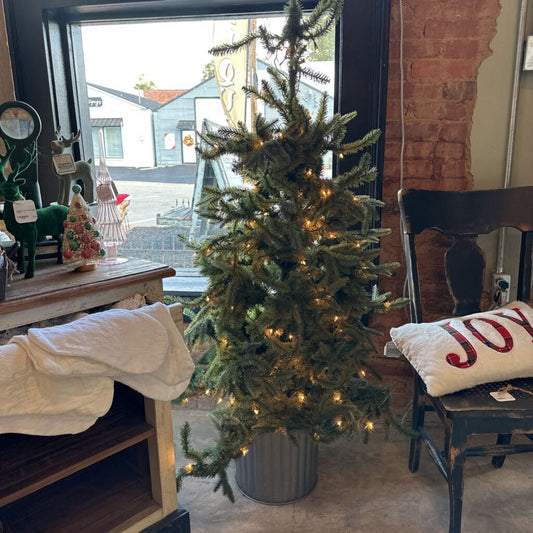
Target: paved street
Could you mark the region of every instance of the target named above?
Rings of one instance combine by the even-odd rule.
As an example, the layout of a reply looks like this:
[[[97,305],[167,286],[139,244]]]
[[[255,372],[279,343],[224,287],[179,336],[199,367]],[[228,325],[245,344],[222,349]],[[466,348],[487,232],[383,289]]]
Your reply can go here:
[[[184,205],[190,207],[193,193],[196,167],[195,165],[178,165],[174,166],[145,169],[125,167],[108,167],[110,176],[115,182],[119,193],[129,194],[131,203],[128,209],[127,225],[131,228],[138,226],[155,226],[157,214],[161,215],[172,208]]]
[[[172,183],[193,184],[195,179],[196,165],[191,164],[181,165],[163,167],[149,168],[117,167],[108,166],[108,170],[114,181],[139,181],[152,183],[156,182],[165,183]]]

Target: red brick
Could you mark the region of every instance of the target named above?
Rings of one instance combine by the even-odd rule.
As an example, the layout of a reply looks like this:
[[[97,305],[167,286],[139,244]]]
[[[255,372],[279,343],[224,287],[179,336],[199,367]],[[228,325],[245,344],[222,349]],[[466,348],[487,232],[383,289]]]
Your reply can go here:
[[[452,142],[464,142],[469,135],[469,126],[465,123],[461,123],[453,124],[447,123],[449,124],[444,124],[440,130],[439,136],[439,140],[447,141]]]
[[[387,118],[395,118],[400,121],[401,115],[401,102],[398,100],[392,99],[388,99],[387,104],[386,115],[387,113]]]
[[[443,104],[439,118],[452,121],[461,121],[465,119],[467,115],[468,110],[466,104],[453,102],[447,102]]]
[[[464,144],[460,143],[439,142],[436,147],[435,153],[436,157],[454,160],[461,159],[464,157],[465,149]]]
[[[413,79],[434,80],[447,80],[451,79],[470,80],[474,78],[475,65],[471,61],[463,59],[421,59],[419,60],[413,60],[411,66],[411,75]]]
[[[384,160],[394,160],[396,161],[400,159],[401,146],[401,142],[387,142],[385,147],[384,154]]]
[[[429,159],[433,157],[435,153],[435,143],[431,142],[422,142],[407,142],[405,148],[405,157],[409,159]]]
[[[444,178],[461,178],[465,177],[466,173],[466,160],[457,160],[455,161],[448,161],[442,164],[440,171],[440,175]]]
[[[448,40],[441,42],[441,52],[444,57],[449,58],[461,58],[466,59],[475,58],[478,54],[479,40],[470,38]]]
[[[460,20],[443,18],[444,19],[434,19],[426,22],[424,30],[424,37],[431,39],[445,39],[461,37],[469,37],[473,34],[477,33],[477,29],[478,23],[477,19]]]
[[[439,124],[435,122],[415,122],[406,124],[406,138],[410,140],[422,140],[424,141],[437,140],[439,133]]]
[[[421,98],[434,99],[441,98],[442,94],[442,83],[433,81],[428,82],[418,81],[407,81],[404,85],[404,98],[408,99],[411,98]]]
[[[427,178],[433,175],[433,160],[408,160],[404,162],[404,175],[413,178]]]
[[[442,89],[442,97],[447,100],[453,100],[463,102],[467,100],[473,100],[476,94],[476,90],[477,84],[473,81],[462,81],[456,82],[445,83]]]
[[[441,51],[441,43],[437,41],[424,39],[419,39],[415,40],[408,40],[404,41],[403,54],[406,59],[413,58],[436,57],[440,55]]]

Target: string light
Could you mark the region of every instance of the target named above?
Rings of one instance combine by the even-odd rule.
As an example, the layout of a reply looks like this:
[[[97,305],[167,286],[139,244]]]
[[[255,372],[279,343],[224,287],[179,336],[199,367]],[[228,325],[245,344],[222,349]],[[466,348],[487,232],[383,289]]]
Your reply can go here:
[[[226,348],[228,344],[228,340],[226,338],[222,338],[220,341],[220,346],[222,349]]]
[[[313,176],[313,170],[311,169],[307,169],[305,172],[305,176],[309,177]]]
[[[339,153],[338,155],[339,159],[343,159],[344,158],[344,154],[343,153]]]
[[[338,322],[340,318],[339,316],[334,316],[334,322]]]
[[[278,137],[281,141],[283,138],[283,134],[281,131],[278,135]]]
[[[231,406],[235,405],[236,401],[234,397],[230,397],[229,401],[230,405],[233,405]]]
[[[183,404],[185,404],[189,402],[189,399],[187,398],[183,398],[181,402]]]
[[[191,473],[192,472],[194,468],[193,464],[189,463],[184,467],[184,471],[187,473]]]
[[[272,328],[266,328],[265,332],[267,336],[272,336],[274,333],[274,329]]]
[[[372,431],[374,429],[374,425],[372,421],[367,421],[365,425],[365,430],[370,431]]]
[[[334,232],[330,232],[328,236],[331,240],[332,239],[336,238],[336,234]]]
[[[336,403],[341,403],[342,399],[341,393],[339,391],[335,391],[333,395],[333,401]]]
[[[246,456],[249,450],[248,449],[246,446],[244,446],[240,448],[240,453],[241,451],[242,456]]]
[[[304,393],[303,392],[299,392],[297,395],[298,400],[300,403],[304,403],[306,401],[306,397]]]
[[[222,398],[218,398],[217,400],[217,404],[221,404],[223,402]]]
[[[290,341],[294,340],[294,336],[293,334],[289,334],[288,336],[288,340]]]
[[[321,189],[320,193],[323,198],[327,198],[332,194],[331,190],[327,189]]]
[[[208,296],[205,297],[206,302],[210,302],[210,297]]]
[[[313,438],[316,440],[320,440],[320,436],[319,434],[315,432],[313,435]]]
[[[256,415],[260,414],[259,413],[259,410],[257,405],[254,403],[252,406],[253,413]]]
[[[339,417],[335,419],[335,422],[338,427],[341,428],[343,423],[342,418]]]
[[[360,378],[365,378],[366,374],[367,373],[363,370],[360,370],[358,374]]]
[[[275,335],[279,337],[283,335],[283,329],[281,328],[277,328],[279,329],[276,329],[274,333],[275,333]]]
[[[389,302],[385,302],[384,305],[385,308],[388,309],[391,307],[391,303]]]

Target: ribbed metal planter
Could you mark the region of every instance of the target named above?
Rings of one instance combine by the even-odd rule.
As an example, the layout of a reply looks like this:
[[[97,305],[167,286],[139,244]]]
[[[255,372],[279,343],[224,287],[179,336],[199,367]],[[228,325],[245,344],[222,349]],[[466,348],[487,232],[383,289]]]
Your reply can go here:
[[[239,488],[244,495],[253,500],[262,503],[275,505],[292,503],[308,495],[315,487],[318,477],[318,445],[304,432],[295,433],[296,444],[286,436],[278,432],[262,434],[252,443],[246,456],[236,459],[236,481]]]

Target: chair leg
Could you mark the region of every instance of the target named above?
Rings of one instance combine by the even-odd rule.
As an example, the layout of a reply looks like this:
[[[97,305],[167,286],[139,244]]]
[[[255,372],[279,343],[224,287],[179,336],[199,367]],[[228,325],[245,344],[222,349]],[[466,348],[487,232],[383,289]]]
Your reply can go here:
[[[449,533],[461,533],[461,528],[463,491],[463,473],[465,460],[466,456],[465,452],[466,444],[466,430],[463,424],[456,425],[450,422],[452,425],[446,430],[445,443],[445,452],[447,463],[447,478],[449,494]]]
[[[412,427],[413,431],[418,431],[419,428],[423,428],[426,409],[426,393],[421,378],[415,373],[414,380],[414,394],[412,416]],[[416,472],[419,467],[422,440],[419,436],[411,438],[409,462],[409,470],[412,472]]]
[[[506,456],[507,455],[499,455],[497,456],[493,456],[492,461],[492,465],[497,468],[501,468],[503,466]],[[510,444],[511,440],[511,434],[499,434],[497,440],[497,445]]]

